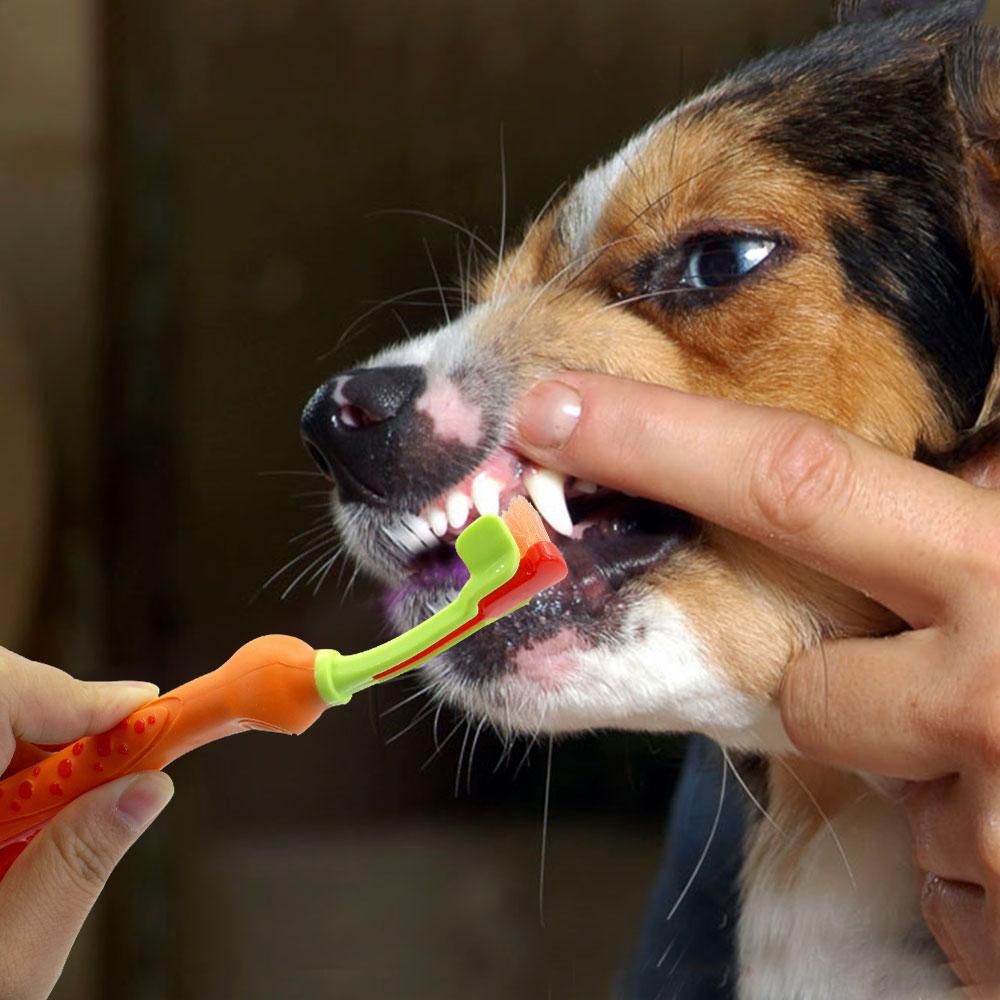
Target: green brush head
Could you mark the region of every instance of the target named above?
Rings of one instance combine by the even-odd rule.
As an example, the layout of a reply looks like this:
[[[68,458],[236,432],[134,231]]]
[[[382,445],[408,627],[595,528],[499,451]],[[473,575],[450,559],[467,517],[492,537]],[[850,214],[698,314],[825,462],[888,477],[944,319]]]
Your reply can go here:
[[[404,671],[393,669],[405,664],[406,671],[419,665],[490,622],[484,621],[458,635],[453,635],[478,615],[480,602],[488,595],[512,579],[518,568],[521,555],[519,546],[501,517],[486,515],[475,520],[458,536],[455,550],[471,575],[454,601],[427,620],[400,636],[370,650],[345,656],[333,650],[319,650],[316,656],[316,684],[321,697],[330,704],[345,704],[353,694],[389,677],[383,675],[390,670],[392,678]]]

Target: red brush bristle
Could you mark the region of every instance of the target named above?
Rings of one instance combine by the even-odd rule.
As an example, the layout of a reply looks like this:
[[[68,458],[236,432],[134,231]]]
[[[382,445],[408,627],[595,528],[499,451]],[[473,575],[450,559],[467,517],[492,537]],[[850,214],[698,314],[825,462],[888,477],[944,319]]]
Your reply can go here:
[[[522,496],[515,496],[510,502],[502,517],[517,545],[522,556],[536,543],[551,541],[541,517],[530,502]]]

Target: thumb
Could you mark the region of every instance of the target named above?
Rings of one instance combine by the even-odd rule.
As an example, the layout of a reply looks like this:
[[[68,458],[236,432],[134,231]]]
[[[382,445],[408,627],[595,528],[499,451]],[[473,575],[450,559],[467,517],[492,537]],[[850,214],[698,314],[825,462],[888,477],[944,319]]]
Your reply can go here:
[[[792,743],[804,756],[844,769],[866,771],[898,779],[924,781],[940,777],[955,769],[943,740],[927,738],[947,715],[939,684],[934,683],[938,665],[948,659],[939,633],[933,629],[905,632],[887,638],[843,639],[826,642],[801,654],[788,665],[782,683],[779,700],[783,725]]]
[[[0,764],[6,764],[14,750],[14,737],[40,743],[66,742],[107,729],[144,703],[156,697],[159,692],[155,685],[136,682],[85,682],[49,665],[33,662],[0,647]]]
[[[78,932],[118,861],[168,803],[173,793],[173,783],[161,772],[144,772],[127,776],[96,789],[66,806],[31,842],[0,883],[0,996],[33,1000],[47,997],[58,979]]]

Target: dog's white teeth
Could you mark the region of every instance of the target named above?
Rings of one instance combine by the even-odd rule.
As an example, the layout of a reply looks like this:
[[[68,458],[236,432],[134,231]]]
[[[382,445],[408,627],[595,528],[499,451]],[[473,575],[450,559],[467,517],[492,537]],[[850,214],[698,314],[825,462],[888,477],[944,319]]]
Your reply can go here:
[[[564,475],[549,469],[528,472],[524,477],[523,482],[530,498],[544,519],[558,532],[566,536],[572,536],[573,525],[568,509],[564,490],[566,479]]]
[[[599,487],[596,483],[587,480],[577,479],[574,483],[575,488],[579,491],[586,494],[591,494],[596,493]]]
[[[450,526],[455,529],[460,529],[466,524],[471,508],[471,502],[467,495],[456,490],[448,496],[446,503],[447,520]]]
[[[438,538],[442,538],[447,533],[449,526],[448,517],[443,508],[437,507],[431,507],[427,513],[427,518],[430,527],[434,535]]]
[[[500,509],[500,497],[502,489],[502,484],[483,472],[473,480],[471,490],[472,500],[480,515],[499,515]]]

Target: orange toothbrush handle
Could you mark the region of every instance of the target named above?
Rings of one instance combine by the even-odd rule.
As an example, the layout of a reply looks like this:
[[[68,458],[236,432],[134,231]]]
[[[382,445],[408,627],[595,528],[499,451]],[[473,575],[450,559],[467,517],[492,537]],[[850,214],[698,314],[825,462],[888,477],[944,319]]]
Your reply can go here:
[[[0,877],[27,843],[65,804],[97,786],[137,770],[159,770],[184,753],[228,735],[247,730],[262,730],[292,734],[303,733],[329,705],[320,698],[315,685],[315,651],[303,641],[288,636],[266,636],[247,643],[217,670],[194,679],[144,705],[108,732],[80,739],[44,756],[39,750],[33,763],[0,782]]]

